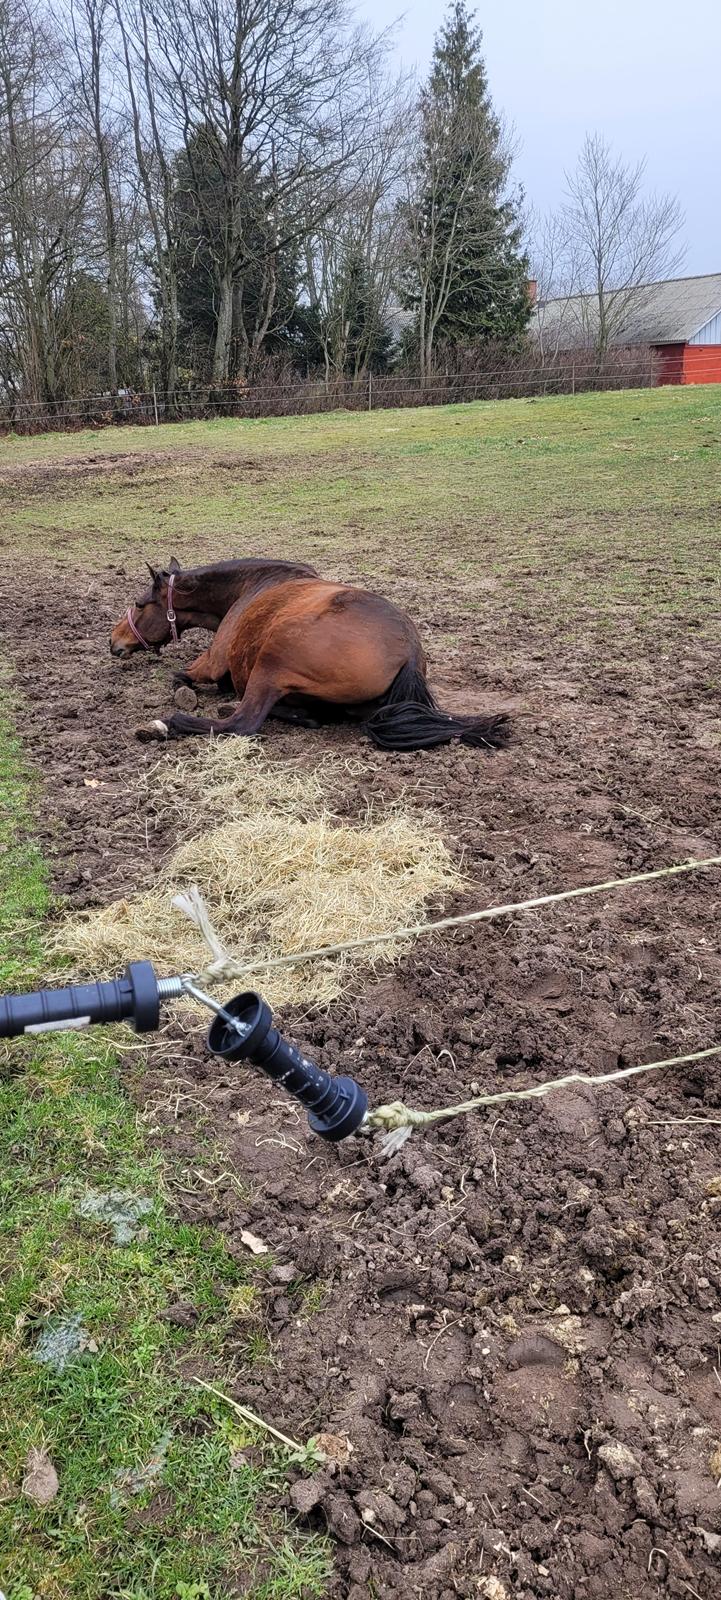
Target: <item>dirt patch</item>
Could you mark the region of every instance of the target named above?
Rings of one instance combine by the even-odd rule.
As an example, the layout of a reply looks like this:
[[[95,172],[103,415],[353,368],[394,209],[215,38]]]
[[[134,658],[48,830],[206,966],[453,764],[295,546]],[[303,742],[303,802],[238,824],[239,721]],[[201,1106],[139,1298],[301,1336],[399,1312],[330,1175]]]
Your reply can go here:
[[[221,473],[239,481],[264,482],[282,467],[283,463],[256,460],[228,454],[212,458],[206,452],[184,453],[170,451],[113,452],[71,456],[42,462],[32,461],[0,468],[0,489],[11,501],[47,498],[48,494],[62,498],[74,497],[86,485],[99,480],[113,492],[120,493],[137,479],[153,487],[190,477],[195,479]]]
[[[261,484],[290,473],[296,479],[317,473],[317,463],[312,459],[281,455],[254,457],[227,451],[211,454],[205,449],[149,450],[110,452],[96,451],[80,456],[76,454],[47,460],[27,460],[0,468],[0,490],[10,506],[49,498],[68,500],[97,485],[110,495],[122,496],[131,485],[148,492],[183,483],[212,482],[224,491],[243,484]],[[339,452],[334,455],[335,465],[347,476],[363,472],[369,459],[357,451]]]
[[[244,1258],[243,1229],[261,1236],[273,1253],[262,1310],[273,1363],[235,1372],[229,1350],[227,1390],[298,1439],[322,1431],[351,1440],[350,1462],[291,1489],[289,1508],[335,1536],[338,1597],[449,1600],[452,1595],[586,1600],[719,1595],[721,1250],[718,1245],[720,1076],[712,1062],[600,1093],[574,1088],[538,1103],[456,1121],[417,1136],[389,1163],[363,1138],[334,1149],[314,1140],[294,1108],[240,1067],[223,1073],[175,1023],[143,1061],[130,1055],[127,1077],[160,1141],[191,1174],[176,1196],[182,1214],[216,1224]],[[315,734],[269,725],[267,747],[297,766],[332,748],[354,760],[338,809],[348,816],[407,790],[407,803],[436,807],[476,888],[461,908],[529,895],[719,850],[718,663],[707,640],[670,618],[656,634],[545,631],[491,594],[471,609],[461,592],[430,597],[404,575],[401,597],[424,622],[440,696],[452,708],[513,707],[517,742],[494,760],[464,749],[383,758],[345,729]],[[428,1107],[578,1069],[591,1072],[721,1041],[721,957],[715,937],[719,878],[706,874],[418,943],[413,957],[378,974],[325,1013],[286,1013],[285,1028],[324,1064],[357,1075],[375,1102],[399,1097]],[[55,861],[57,886],[76,906],[106,901],[152,883],[172,836],[138,797],[137,773],[163,757],[134,742],[132,728],[168,705],[171,658],[111,662],[106,637],[136,578],[119,567],[91,580],[47,569],[4,583],[0,601],[25,703],[20,727],[46,784],[41,829]],[[198,1148],[220,1152],[215,1174]]]

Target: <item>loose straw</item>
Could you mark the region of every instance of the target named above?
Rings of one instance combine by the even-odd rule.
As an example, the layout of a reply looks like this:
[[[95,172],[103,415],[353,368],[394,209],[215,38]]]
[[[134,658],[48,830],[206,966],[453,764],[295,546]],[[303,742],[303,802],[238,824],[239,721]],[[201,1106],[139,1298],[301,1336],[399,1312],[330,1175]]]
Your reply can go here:
[[[249,962],[239,963],[224,950],[214,930],[206,907],[198,888],[193,885],[188,893],[175,896],[172,904],[194,922],[211,950],[213,960],[201,976],[207,982],[243,977],[249,971],[275,969],[336,956],[351,951],[369,948],[385,942],[398,942],[455,927],[491,920],[519,912],[653,881],[692,871],[721,866],[720,856],[678,864],[593,885],[587,885],[513,903],[507,903],[477,911],[371,935],[337,944],[277,957],[260,957]]]

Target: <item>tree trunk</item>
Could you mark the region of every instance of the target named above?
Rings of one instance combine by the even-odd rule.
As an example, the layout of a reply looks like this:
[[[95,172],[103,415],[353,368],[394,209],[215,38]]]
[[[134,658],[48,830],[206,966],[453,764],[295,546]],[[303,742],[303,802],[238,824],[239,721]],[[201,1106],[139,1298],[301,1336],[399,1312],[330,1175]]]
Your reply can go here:
[[[275,254],[267,256],[264,266],[263,283],[264,306],[261,311],[260,305],[256,327],[253,334],[251,352],[251,365],[255,368],[259,358],[263,343],[266,337],[275,306],[277,287],[277,264]]]
[[[176,405],[178,318],[178,301],[174,222],[172,205],[173,187],[172,173],[165,152],[155,108],[146,17],[141,3],[142,41],[143,47],[142,66],[150,117],[153,152],[161,173],[162,191],[160,203],[156,203],[156,189],[153,180],[148,152],[143,136],[139,104],[133,75],[129,45],[119,0],[114,0],[114,7],[122,41],[132,119],[135,154],[155,244],[155,255],[160,284],[163,379],[168,413],[174,413]]]
[[[58,397],[58,387],[49,293],[47,288],[43,282],[39,291],[40,326],[41,336],[40,358],[42,375],[43,399],[49,403],[55,402]]]
[[[117,394],[118,383],[117,372],[117,319],[115,263],[108,271],[108,365],[110,393],[114,398]]]
[[[424,285],[421,294],[418,318],[419,340],[419,385],[422,391],[426,386],[426,347],[427,337],[426,308],[426,290]]]
[[[166,415],[176,415],[177,363],[177,333],[178,325],[177,282],[173,252],[171,248],[167,258],[164,269],[161,273],[161,318],[162,361],[161,384],[165,394]]]
[[[118,383],[117,369],[117,247],[114,209],[107,166],[104,161],[103,185],[106,217],[106,241],[108,262],[108,367],[110,392],[114,398],[117,394]]]
[[[102,123],[100,103],[100,37],[94,31],[92,37],[93,59],[94,114],[94,130],[99,159],[105,218],[106,245],[108,268],[107,284],[108,290],[108,371],[111,396],[116,397],[118,384],[117,373],[117,229],[106,138]]]
[[[226,269],[220,283],[220,292],[212,366],[212,384],[214,388],[222,388],[227,385],[233,324],[233,281],[231,272]]]
[[[607,315],[605,285],[599,276],[597,285],[598,323],[596,339],[596,355],[597,371],[600,371],[609,344],[609,333],[607,321]]]

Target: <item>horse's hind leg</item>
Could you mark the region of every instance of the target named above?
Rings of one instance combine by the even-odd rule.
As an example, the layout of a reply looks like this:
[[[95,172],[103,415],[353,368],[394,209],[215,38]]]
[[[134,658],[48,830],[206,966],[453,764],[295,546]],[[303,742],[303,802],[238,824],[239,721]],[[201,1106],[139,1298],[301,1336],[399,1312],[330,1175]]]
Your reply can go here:
[[[278,702],[269,713],[271,719],[288,723],[298,727],[316,730],[320,725],[319,721],[303,709],[297,709],[282,702]]]

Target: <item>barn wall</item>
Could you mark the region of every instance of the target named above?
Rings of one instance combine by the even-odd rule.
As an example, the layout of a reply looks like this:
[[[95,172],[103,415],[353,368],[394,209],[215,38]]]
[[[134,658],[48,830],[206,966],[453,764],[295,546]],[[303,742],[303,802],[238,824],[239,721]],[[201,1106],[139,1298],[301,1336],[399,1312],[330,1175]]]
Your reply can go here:
[[[721,342],[702,346],[690,344],[671,344],[654,347],[659,367],[658,383],[663,384],[688,384],[721,383]]]
[[[683,384],[684,358],[685,347],[682,343],[657,346],[653,347],[659,366],[659,373],[658,380],[659,384]]]
[[[721,383],[721,342],[716,344],[708,344],[701,346],[690,344],[686,345],[683,355],[683,383],[688,384]]]

